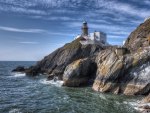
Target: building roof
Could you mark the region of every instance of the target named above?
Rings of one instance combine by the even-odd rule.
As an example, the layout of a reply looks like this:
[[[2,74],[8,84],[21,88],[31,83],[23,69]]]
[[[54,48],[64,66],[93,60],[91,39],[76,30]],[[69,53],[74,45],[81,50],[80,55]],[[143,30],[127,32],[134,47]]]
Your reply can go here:
[[[85,21],[83,21],[83,24],[87,24],[87,22]]]

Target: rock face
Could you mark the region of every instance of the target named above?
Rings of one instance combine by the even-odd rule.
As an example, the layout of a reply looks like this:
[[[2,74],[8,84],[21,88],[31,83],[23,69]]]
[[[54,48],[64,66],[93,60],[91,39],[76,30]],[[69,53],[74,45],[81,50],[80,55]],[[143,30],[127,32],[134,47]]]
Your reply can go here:
[[[37,73],[46,73],[48,74],[50,79],[54,78],[52,77],[54,76],[58,76],[59,79],[61,79],[63,78],[63,74],[65,69],[68,65],[74,61],[81,59],[83,59],[89,57],[94,58],[94,57],[99,51],[103,49],[103,48],[98,45],[85,45],[85,46],[80,44],[80,38],[70,43],[63,46],[44,58],[43,60],[39,61],[36,65],[29,68],[28,70],[28,74],[31,75],[37,75]]]
[[[117,94],[136,95],[148,95],[150,92],[150,19],[149,19],[138,27],[136,30],[131,33],[123,47],[119,47],[111,46],[104,48],[98,45],[82,45],[78,42],[82,39],[80,37],[76,40],[63,46],[44,58],[43,60],[39,61],[36,65],[29,68],[24,71],[29,75],[35,76],[39,73],[44,73],[48,74],[48,79],[53,79],[56,75],[59,79],[64,80],[64,86],[76,87],[84,85],[88,85],[93,82],[93,79],[95,79],[92,87],[95,91],[104,92],[109,92]]]
[[[150,94],[141,101],[144,103],[150,103]]]
[[[150,113],[150,94],[142,100],[140,104],[139,102],[138,108],[141,113]]]
[[[95,78],[97,67],[96,63],[95,63],[90,59],[86,58],[84,59],[80,59],[73,62],[67,66],[64,72],[63,77],[64,84],[65,86],[69,86],[73,87],[87,85],[93,83],[93,82]]]
[[[128,48],[131,52],[135,52],[141,47],[149,46],[150,42],[150,19],[147,20],[138,27],[137,28],[137,29],[130,34],[126,41],[126,42],[124,46]]]
[[[149,45],[150,27],[150,20],[147,20],[146,22],[141,25],[133,32],[131,34],[127,40],[124,47],[125,47],[131,52],[127,52],[121,55],[116,52],[118,49],[114,50],[106,50],[102,51],[98,54],[96,58],[97,66],[97,72],[95,81],[93,85],[93,89],[100,92],[111,92],[116,94],[121,93],[128,95],[146,95],[150,93],[150,49]],[[119,52],[120,51],[121,51],[121,48],[119,48]],[[139,43],[141,44],[139,47]]]
[[[97,76],[93,85],[93,89],[97,91],[104,92],[111,92],[116,94],[121,93],[123,93],[127,95],[133,95],[144,94],[148,94],[150,91],[150,67],[149,63],[150,55],[149,48],[142,50],[141,51],[141,52],[130,54],[126,54],[122,56],[120,56],[114,51],[109,50],[105,50],[101,52],[98,54],[96,59],[97,65]]]

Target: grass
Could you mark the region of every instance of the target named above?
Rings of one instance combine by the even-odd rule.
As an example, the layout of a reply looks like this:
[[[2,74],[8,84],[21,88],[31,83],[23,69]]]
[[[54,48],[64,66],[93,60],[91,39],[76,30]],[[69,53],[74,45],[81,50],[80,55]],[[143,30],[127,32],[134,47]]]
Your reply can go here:
[[[74,49],[78,48],[82,46],[80,42],[79,42],[81,38],[79,38],[75,40],[70,43],[66,44],[64,47],[64,49]]]

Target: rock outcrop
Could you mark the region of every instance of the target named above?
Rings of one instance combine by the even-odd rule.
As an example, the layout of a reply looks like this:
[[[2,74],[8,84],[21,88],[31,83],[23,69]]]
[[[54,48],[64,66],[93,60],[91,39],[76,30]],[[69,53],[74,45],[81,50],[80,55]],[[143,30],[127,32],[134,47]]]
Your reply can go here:
[[[97,67],[96,63],[91,60],[91,59],[86,58],[84,59],[80,59],[73,62],[67,66],[64,72],[63,77],[64,85],[67,86],[75,87],[80,86],[88,85],[93,83],[95,78]]]
[[[150,93],[149,95],[145,97],[142,101],[142,103],[150,103]]]
[[[150,46],[149,40],[150,32],[150,20],[147,20],[146,22],[142,24],[134,31],[131,34],[127,40],[124,46],[124,48],[120,48],[115,50],[105,50],[99,53],[96,58],[97,66],[97,72],[96,76],[97,76],[93,85],[93,89],[97,91],[104,92],[111,92],[116,94],[121,93],[128,95],[146,95],[150,93]],[[117,52],[118,50],[123,52],[125,47],[129,52],[124,52],[124,54],[117,54],[121,52]]]
[[[150,19],[149,19],[138,27],[136,30],[131,33],[123,47],[119,47],[111,46],[105,48],[98,45],[81,45],[79,41],[80,41],[81,37],[76,40],[63,46],[44,58],[43,60],[39,61],[36,65],[29,68],[25,71],[29,75],[36,75],[39,73],[46,73],[49,79],[53,79],[54,76],[58,76],[59,79],[64,80],[64,86],[76,87],[84,85],[89,85],[89,83],[93,83],[93,89],[100,92],[109,92],[117,94],[136,95],[148,95],[150,92]],[[95,78],[94,83],[92,82]]]
[[[150,94],[144,98],[138,105],[138,110],[142,113],[150,113]]]
[[[97,72],[96,76],[97,76],[93,85],[93,89],[97,91],[104,92],[110,92],[118,94],[119,93],[123,93],[127,95],[135,95],[148,94],[150,91],[150,63],[148,62],[150,59],[150,48],[145,48],[137,53],[130,54],[126,54],[122,56],[120,56],[114,51],[109,50],[105,50],[101,52],[98,54],[96,59],[97,65]]]
[[[25,68],[22,66],[18,66],[17,68],[12,70],[12,72],[25,72]]]
[[[100,47],[102,46],[96,45],[81,45],[79,41],[80,41],[80,38],[72,42],[67,44],[53,52],[49,55],[44,58],[43,60],[39,61],[36,65],[31,67],[27,70],[27,74],[30,75],[37,75],[39,73],[44,73],[48,74],[48,78],[51,79],[55,76],[59,76],[57,77],[62,80],[64,71],[67,66],[73,62],[77,60],[82,59],[89,57],[90,59],[90,57],[94,59],[95,55],[104,48]]]
[[[127,39],[124,46],[128,48],[131,52],[137,52],[139,48],[144,47],[145,47],[149,46],[150,42],[150,19],[147,19],[146,21],[139,26],[138,25],[137,29],[132,32]]]

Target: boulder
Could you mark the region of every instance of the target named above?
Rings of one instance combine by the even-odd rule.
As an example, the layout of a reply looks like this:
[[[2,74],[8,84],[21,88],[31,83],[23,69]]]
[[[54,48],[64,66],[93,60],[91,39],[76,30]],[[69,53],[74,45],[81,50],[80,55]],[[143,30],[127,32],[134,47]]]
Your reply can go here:
[[[41,71],[40,67],[34,66],[32,66],[30,67],[29,68],[25,70],[26,75],[29,76],[36,76],[41,73],[43,72]]]
[[[93,82],[95,78],[97,68],[96,64],[90,59],[86,58],[84,59],[80,59],[73,62],[67,66],[64,72],[63,76],[64,86],[75,87],[83,86],[86,85],[90,85],[92,82],[93,84]]]
[[[24,66],[18,66],[17,68],[12,70],[12,72],[25,72],[25,70]]]

